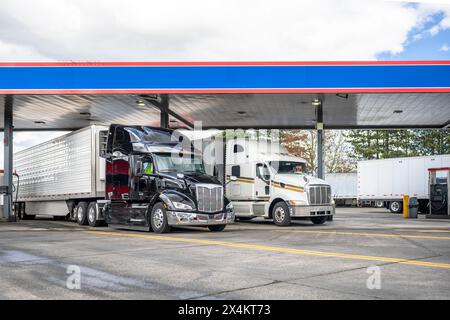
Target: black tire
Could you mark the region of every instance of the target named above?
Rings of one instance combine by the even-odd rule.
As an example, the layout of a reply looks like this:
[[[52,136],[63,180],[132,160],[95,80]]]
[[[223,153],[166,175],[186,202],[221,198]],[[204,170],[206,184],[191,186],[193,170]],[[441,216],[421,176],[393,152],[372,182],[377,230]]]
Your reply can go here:
[[[78,224],[81,225],[87,225],[88,223],[87,213],[88,203],[86,202],[79,202],[75,209],[76,215],[76,219]]]
[[[212,232],[220,232],[224,230],[226,226],[225,224],[223,225],[212,225],[208,226],[208,229]]]
[[[276,203],[272,210],[272,216],[274,224],[278,226],[289,226],[291,222],[291,218],[289,213],[289,209],[287,205],[284,201],[279,201],[281,202]]]
[[[240,221],[249,221],[255,218],[253,217],[238,217],[236,218]]]
[[[95,202],[91,202],[88,207],[87,210],[87,214],[88,224],[92,227],[97,227],[101,226],[103,221],[97,219],[97,205]]]
[[[403,203],[400,201],[393,201],[389,203],[389,210],[393,213],[401,213],[403,210]]]
[[[325,223],[328,219],[328,217],[326,216],[315,216],[317,217],[312,217],[310,218],[314,225],[315,224],[320,225]]]
[[[23,213],[23,214],[20,218],[23,220],[35,220],[36,216],[37,215],[29,215],[25,213]]]
[[[419,201],[419,207],[418,209],[419,213],[424,214],[428,214],[429,212],[429,210],[428,201]]]
[[[170,231],[170,226],[168,225],[167,216],[166,210],[161,202],[157,202],[153,207],[150,216],[150,223],[152,230],[156,233],[166,233]]]
[[[375,207],[378,208],[383,208],[384,206],[384,202],[382,201],[375,201]]]

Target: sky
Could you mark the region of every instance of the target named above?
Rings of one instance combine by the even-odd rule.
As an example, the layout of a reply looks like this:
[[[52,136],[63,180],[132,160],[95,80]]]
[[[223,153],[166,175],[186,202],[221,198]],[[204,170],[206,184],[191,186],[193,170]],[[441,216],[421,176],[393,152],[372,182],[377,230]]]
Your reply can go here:
[[[38,1],[22,0],[0,0],[0,62],[13,61],[222,61],[363,60],[450,60],[450,1],[431,1],[409,2],[373,0],[314,0],[310,1],[294,0],[191,0],[131,0],[127,1],[109,0],[42,0]],[[15,150],[27,147],[62,133],[24,133],[16,133]],[[0,150],[0,160],[4,150]]]

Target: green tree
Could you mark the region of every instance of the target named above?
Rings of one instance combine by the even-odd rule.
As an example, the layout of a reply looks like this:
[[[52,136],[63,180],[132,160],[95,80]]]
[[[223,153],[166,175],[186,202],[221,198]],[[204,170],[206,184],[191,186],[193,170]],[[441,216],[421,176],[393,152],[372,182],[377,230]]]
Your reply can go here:
[[[381,159],[397,157],[422,156],[441,154],[446,154],[450,153],[450,133],[448,130],[434,129],[401,129],[396,130],[351,130],[346,136],[348,142],[353,146],[352,158],[358,159]]]

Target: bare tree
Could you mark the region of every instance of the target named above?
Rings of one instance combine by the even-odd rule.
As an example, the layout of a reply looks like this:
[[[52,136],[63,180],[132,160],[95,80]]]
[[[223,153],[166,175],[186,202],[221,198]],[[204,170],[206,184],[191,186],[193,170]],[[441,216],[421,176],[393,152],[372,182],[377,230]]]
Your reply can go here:
[[[335,172],[350,172],[355,170],[356,164],[354,160],[350,156],[352,148],[345,138],[344,132],[339,130],[325,130],[325,143],[324,147],[326,172],[332,173]],[[282,145],[286,147],[291,154],[305,159],[309,171],[315,173],[317,172],[317,161],[316,157],[317,153],[317,135],[315,130],[282,130],[280,136]]]

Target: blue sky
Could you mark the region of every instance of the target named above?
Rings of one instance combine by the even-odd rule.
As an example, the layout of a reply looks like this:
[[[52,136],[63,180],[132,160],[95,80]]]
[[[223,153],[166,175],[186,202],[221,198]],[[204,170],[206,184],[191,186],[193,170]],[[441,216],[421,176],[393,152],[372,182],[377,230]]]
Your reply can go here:
[[[378,60],[450,60],[450,29],[439,30],[438,34],[430,34],[429,30],[440,23],[445,17],[444,13],[440,12],[429,17],[429,20],[424,25],[419,28],[415,28],[408,33],[408,39],[404,45],[404,51],[397,54],[383,53],[376,56]],[[418,34],[421,39],[414,39]]]

